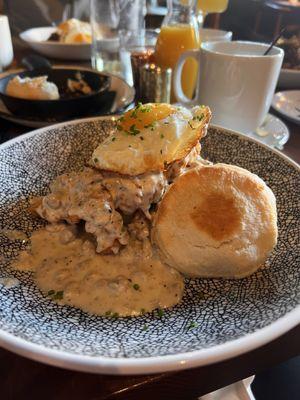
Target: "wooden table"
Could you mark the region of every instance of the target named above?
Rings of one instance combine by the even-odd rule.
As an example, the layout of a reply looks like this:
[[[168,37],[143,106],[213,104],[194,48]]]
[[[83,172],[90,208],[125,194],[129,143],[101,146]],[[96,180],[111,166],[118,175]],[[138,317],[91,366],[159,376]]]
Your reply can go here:
[[[230,360],[213,365],[185,371],[159,374],[148,376],[114,376],[96,375],[69,371],[44,365],[13,354],[0,348],[0,399],[7,400],[21,400],[25,399],[36,400],[70,400],[93,400],[114,399],[139,400],[156,399],[189,400],[257,373],[289,359],[300,354],[300,325],[278,339],[260,348]],[[300,126],[285,121],[290,130],[291,137],[283,152],[290,157],[300,163]],[[0,119],[0,142],[6,141],[30,130],[30,129]]]

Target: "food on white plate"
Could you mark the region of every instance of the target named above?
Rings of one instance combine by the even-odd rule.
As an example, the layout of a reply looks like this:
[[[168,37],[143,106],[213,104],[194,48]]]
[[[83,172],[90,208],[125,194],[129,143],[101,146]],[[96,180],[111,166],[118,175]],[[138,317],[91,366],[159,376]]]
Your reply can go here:
[[[113,317],[138,315],[157,309],[169,308],[180,302],[184,289],[184,274],[196,276],[203,274],[198,268],[208,260],[203,237],[222,221],[224,232],[238,232],[241,240],[249,240],[249,252],[244,254],[246,268],[241,268],[233,253],[230,264],[228,255],[223,268],[219,268],[225,256],[217,249],[209,264],[210,276],[239,277],[257,269],[258,263],[263,261],[274,244],[276,227],[276,209],[274,196],[261,180],[249,172],[236,167],[211,167],[210,162],[203,160],[200,154],[201,148],[199,141],[206,133],[211,116],[209,107],[197,106],[190,110],[177,106],[150,103],[140,104],[117,119],[111,133],[94,151],[88,165],[82,171],[68,173],[58,177],[51,183],[48,195],[32,199],[31,207],[34,213],[49,223],[45,228],[33,233],[30,248],[22,252],[14,264],[15,268],[35,271],[35,279],[42,292],[62,304],[72,305],[91,313]],[[223,187],[218,173],[212,174],[209,179],[203,179],[203,188],[199,190],[199,178],[201,171],[220,170],[225,169]],[[190,263],[190,239],[201,243],[196,266]],[[249,218],[253,218],[253,227],[244,232],[242,223],[247,222],[245,202],[249,205],[247,210]],[[212,187],[224,192],[229,199],[216,199]],[[212,211],[208,219],[209,210],[202,209],[202,197],[206,205],[207,195]],[[191,228],[190,214],[195,213],[195,219],[201,227]],[[169,247],[175,246],[174,257],[165,257]],[[238,219],[238,230],[232,230],[233,218]],[[257,245],[265,228],[264,244]],[[238,218],[234,213],[232,207],[237,207]],[[264,226],[255,226],[263,220]],[[217,233],[216,241],[222,241]],[[178,191],[178,197],[171,196]],[[260,252],[254,253],[259,246]]]
[[[6,94],[10,96],[20,98],[34,100],[56,100],[60,98],[59,92],[57,86],[53,82],[49,82],[47,76],[40,76],[32,78],[28,77],[22,78],[20,76],[16,76],[8,82],[6,89]]]
[[[265,261],[277,243],[277,217],[275,196],[269,187],[256,175],[240,167],[223,164],[216,164],[194,168],[179,176],[169,188],[161,202],[154,219],[152,231],[152,240],[159,249],[162,260],[185,275],[193,277],[224,278],[239,278],[249,275],[257,270]]]
[[[90,23],[81,21],[77,19],[73,18],[65,21],[58,25],[56,31],[49,37],[48,41],[56,41],[61,43],[72,44],[90,44],[92,41],[92,36],[91,27]]]

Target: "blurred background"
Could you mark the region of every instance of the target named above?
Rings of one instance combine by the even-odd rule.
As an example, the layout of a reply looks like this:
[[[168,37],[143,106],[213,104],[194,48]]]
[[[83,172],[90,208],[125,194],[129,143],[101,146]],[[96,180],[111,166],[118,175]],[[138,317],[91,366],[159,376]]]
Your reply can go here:
[[[210,27],[233,31],[234,35],[233,39],[268,41],[279,31],[281,26],[288,26],[289,30],[300,29],[300,18],[299,11],[287,7],[287,3],[293,4],[293,0],[289,1],[251,0],[230,0],[227,10],[221,14],[210,14],[205,21],[205,26]],[[4,14],[9,16],[11,28],[14,35],[32,27],[51,25],[58,23],[62,20],[74,17],[83,20],[89,20],[89,0],[25,0],[0,0],[0,8]],[[147,0],[147,10],[146,23],[147,27],[160,27],[164,15],[164,8],[166,5],[166,0]],[[18,12],[22,6],[22,13]]]

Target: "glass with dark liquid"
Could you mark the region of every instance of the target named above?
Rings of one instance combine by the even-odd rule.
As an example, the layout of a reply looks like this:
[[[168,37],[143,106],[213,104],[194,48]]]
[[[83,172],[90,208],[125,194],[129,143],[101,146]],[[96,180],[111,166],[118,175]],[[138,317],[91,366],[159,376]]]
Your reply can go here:
[[[122,74],[124,78],[130,85],[134,85],[137,91],[138,89],[139,75],[139,67],[145,64],[153,61],[152,58],[158,34],[158,30],[142,29],[138,31],[134,30],[124,30],[119,32],[120,44],[120,57],[122,68]]]
[[[132,73],[133,84],[135,88],[136,93],[135,98],[136,100],[140,100],[141,96],[140,91],[140,67],[141,67],[146,64],[154,62],[154,58],[153,56],[154,52],[154,48],[149,49],[148,47],[148,49],[140,50],[133,51],[130,56]]]

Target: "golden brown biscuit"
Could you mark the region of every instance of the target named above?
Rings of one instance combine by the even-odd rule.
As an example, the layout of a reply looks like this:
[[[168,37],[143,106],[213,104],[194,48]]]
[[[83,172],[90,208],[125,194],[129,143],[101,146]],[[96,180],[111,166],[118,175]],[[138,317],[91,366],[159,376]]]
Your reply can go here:
[[[262,179],[246,170],[236,166],[217,164],[195,168],[178,177],[163,198],[160,204],[154,220],[152,232],[152,241],[158,248],[163,260],[168,264],[188,276],[207,277],[241,278],[254,272],[262,265],[277,242],[277,217],[275,196]]]

